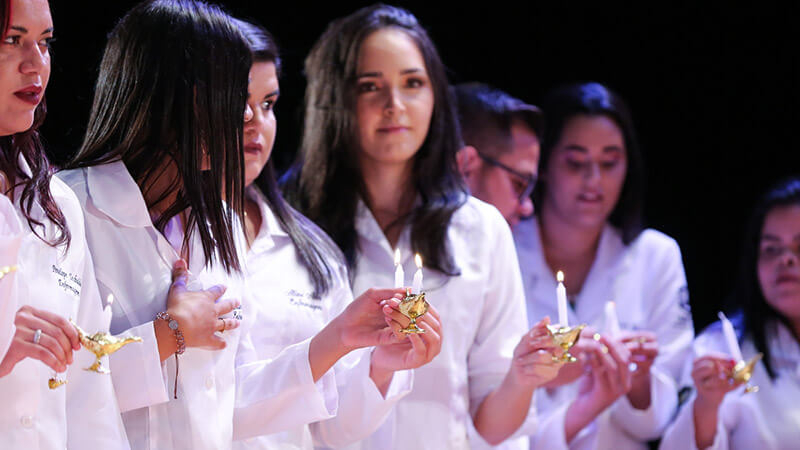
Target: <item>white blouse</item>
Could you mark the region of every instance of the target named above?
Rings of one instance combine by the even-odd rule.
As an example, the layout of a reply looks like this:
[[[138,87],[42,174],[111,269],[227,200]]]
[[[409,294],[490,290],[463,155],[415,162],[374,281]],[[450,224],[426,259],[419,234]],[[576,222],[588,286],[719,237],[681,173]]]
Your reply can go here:
[[[771,381],[762,361],[756,367],[749,384],[759,386],[759,392],[744,394],[744,387],[728,393],[720,406],[714,443],[708,448],[714,450],[734,450],[755,449],[760,450],[797,449],[800,445],[800,344],[787,328],[780,324],[776,327],[776,333],[767,339],[772,355],[773,368],[777,377]],[[696,449],[693,416],[695,394],[683,405],[677,418],[665,434],[660,448],[665,450],[680,449]],[[704,331],[695,341],[693,347],[695,359],[711,352],[730,354],[719,321]],[[742,343],[742,353],[746,360],[758,353],[751,340],[747,339]],[[693,385],[690,374],[693,360],[688,360],[685,379],[687,385]]]
[[[112,375],[131,447],[137,449],[226,449],[232,446],[234,422],[234,405],[242,402],[242,413],[250,411],[240,428],[253,434],[277,432],[306,423],[329,418],[334,414],[337,400],[333,375],[326,375],[314,384],[308,361],[308,340],[289,347],[274,359],[265,361],[249,360],[238,357],[239,347],[248,348],[250,328],[256,326],[248,316],[251,306],[247,304],[247,286],[243,279],[225,273],[219,265],[206,267],[198,236],[191,242],[189,268],[196,278],[189,286],[207,288],[216,284],[227,285],[224,297],[242,299],[244,319],[240,328],[222,333],[228,346],[219,352],[189,347],[180,358],[177,399],[172,398],[176,369],[174,356],[161,363],[152,322],[157,313],[165,310],[173,263],[180,257],[175,249],[183,242],[179,226],[166,230],[169,240],[154,227],[139,188],[121,161],[107,164],[63,172],[59,174],[74,190],[83,208],[89,245],[92,249],[99,288],[104,298],[111,294],[114,298],[111,331],[117,334],[140,336],[144,342],[140,345],[128,345],[111,356]]]
[[[577,395],[580,380],[558,388],[537,390],[535,396],[540,417],[539,431],[531,438],[531,448],[566,449],[647,449],[647,441],[659,438],[677,408],[677,383],[690,348],[693,332],[686,281],[679,248],[676,242],[667,236],[654,230],[645,230],[628,246],[623,243],[619,231],[607,225],[601,235],[594,262],[574,305],[568,307],[569,324],[583,323],[604,330],[604,308],[607,301],[614,301],[622,330],[647,330],[656,334],[660,351],[651,370],[651,406],[646,410],[637,410],[624,395],[598,416],[596,420],[582,430],[567,445],[564,425],[565,413]],[[522,222],[513,230],[527,298],[529,323],[533,324],[546,315],[557,319],[556,281],[544,257],[537,220],[531,219]],[[570,275],[565,273],[567,285]]]
[[[257,235],[247,255],[246,275],[249,288],[245,302],[252,306],[249,319],[259,325],[251,329],[252,347],[257,359],[272,359],[287,347],[311,338],[343,310],[353,298],[343,257],[339,260],[333,252],[328,261],[334,269],[339,268],[329,291],[320,298],[313,295],[314,287],[307,269],[301,264],[297,250],[290,237],[283,229],[261,193],[256,188],[250,187],[247,195],[258,204],[262,219]],[[335,365],[333,370],[338,388],[339,405],[336,418],[309,425],[302,424],[282,432],[254,438],[234,427],[234,439],[244,439],[234,443],[235,449],[312,449],[315,444],[335,447],[362,439],[378,427],[396,402],[410,391],[414,370],[396,372],[385,399],[369,377],[371,349],[363,349],[352,353]],[[312,232],[321,239],[329,241],[332,249],[336,246],[321,230],[316,229]]]
[[[48,449],[81,448],[124,449],[128,448],[110,376],[84,370],[95,361],[94,355],[83,348],[73,353],[73,363],[58,377],[69,382],[54,390],[48,388],[48,379],[55,374],[50,367],[33,358],[26,358],[19,362],[8,375],[0,379],[0,396],[3,405],[0,409],[0,449]],[[28,230],[26,220],[19,209],[20,188],[16,188],[15,199],[17,218],[26,231],[22,237],[17,260],[15,299],[10,300],[15,310],[25,305],[49,311],[67,319],[72,319],[87,332],[108,331],[110,315],[105,313],[95,280],[92,262],[84,236],[83,218],[80,206],[71,190],[58,179],[52,178],[50,184],[51,195],[63,214],[72,237],[69,247],[52,247]],[[35,219],[43,223],[46,237],[52,240],[57,230],[38,203],[34,203],[32,214]],[[2,322],[0,329],[14,328],[8,322]],[[22,162],[24,170],[29,172],[27,165]],[[104,358],[103,364],[107,367],[109,362]],[[15,318],[13,313],[6,320]]]
[[[0,195],[0,268],[18,266],[18,259],[19,249],[24,233],[15,208],[9,199],[4,195]],[[15,293],[15,272],[9,272],[0,279],[0,329],[0,360],[2,360],[16,331],[14,324],[15,315],[18,309]]]
[[[416,369],[414,390],[398,403],[383,426],[359,445],[363,448],[473,449],[490,447],[473,428],[472,415],[488,394],[501,384],[510,366],[514,348],[528,330],[522,286],[510,229],[498,211],[492,206],[470,197],[468,201],[454,213],[447,231],[448,244],[461,275],[449,278],[433,270],[424,270],[424,288],[427,300],[439,311],[443,331],[441,352],[429,363]],[[359,202],[355,220],[359,247],[358,262],[354,283],[354,292],[360,292],[369,287],[388,287],[394,284],[394,252],[378,224],[363,202]],[[406,226],[398,242],[408,286],[415,269],[410,242],[410,226]],[[525,436],[535,429],[535,414],[533,406],[526,420],[507,445],[520,447],[527,444]]]

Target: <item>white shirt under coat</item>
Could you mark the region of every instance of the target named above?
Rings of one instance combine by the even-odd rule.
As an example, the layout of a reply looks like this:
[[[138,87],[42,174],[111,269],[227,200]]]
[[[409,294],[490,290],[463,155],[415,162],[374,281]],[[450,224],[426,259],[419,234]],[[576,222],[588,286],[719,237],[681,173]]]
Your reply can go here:
[[[771,380],[762,361],[757,364],[749,384],[760,387],[758,392],[745,394],[743,386],[725,395],[719,409],[717,426],[713,444],[707,449],[716,450],[794,450],[800,446],[800,345],[792,333],[782,324],[777,324],[775,334],[768,335],[767,343],[772,353],[773,368],[777,377]],[[683,406],[677,418],[665,434],[660,448],[664,450],[683,449],[696,449],[695,431],[693,418],[695,395]],[[693,346],[693,359],[687,361],[685,383],[692,386],[691,369],[694,359],[710,353],[730,354],[720,323],[716,322],[699,335]],[[745,339],[742,344],[743,357],[748,360],[756,354],[757,350],[750,339]]]
[[[336,394],[333,376],[313,382],[308,361],[308,341],[287,348],[271,361],[236,361],[240,342],[247,342],[249,330],[254,324],[247,318],[249,307],[245,302],[246,283],[235,276],[226,274],[220,265],[206,267],[197,233],[191,243],[189,267],[195,278],[189,286],[207,288],[218,283],[228,286],[223,298],[240,298],[243,303],[244,320],[240,328],[222,333],[228,346],[218,352],[190,347],[179,357],[178,400],[172,398],[175,379],[175,360],[173,356],[161,363],[152,322],[158,312],[166,310],[167,293],[171,283],[172,266],[179,256],[175,249],[180,247],[182,236],[179,226],[170,227],[163,236],[153,225],[140,190],[121,161],[64,172],[59,174],[75,191],[84,211],[89,245],[93,252],[98,284],[103,297],[111,294],[115,297],[111,330],[115,334],[140,336],[144,341],[141,345],[128,345],[111,356],[112,375],[131,447],[135,449],[226,449],[232,446],[234,404],[237,399],[236,388],[249,393],[247,407],[255,411],[243,427],[252,427],[262,433],[276,432],[304,423],[331,417],[335,410]]]
[[[251,329],[252,349],[258,359],[271,359],[280,353],[284,348],[312,338],[353,300],[344,260],[331,240],[319,229],[309,232],[327,241],[335,253],[331,253],[328,262],[337,272],[331,281],[330,290],[320,298],[313,295],[314,286],[306,267],[302,265],[296,248],[290,237],[283,229],[261,193],[254,186],[247,189],[248,196],[258,204],[262,220],[261,225],[247,255],[246,277],[249,288],[245,302],[252,306],[248,318],[259,325]],[[258,437],[240,436],[239,429],[234,426],[234,438],[247,438],[234,442],[234,449],[314,449],[314,444],[335,447],[362,439],[373,431],[380,425],[395,403],[410,391],[412,386],[413,370],[395,372],[385,399],[369,376],[371,349],[361,349],[349,354],[333,367],[337,383],[339,403],[337,417],[312,424],[303,424],[283,432]]]
[[[564,422],[567,409],[577,395],[581,379],[560,388],[537,390],[535,397],[540,418],[539,430],[531,439],[531,448],[564,449],[647,449],[647,441],[659,438],[676,411],[678,394],[677,382],[680,378],[684,361],[688,357],[693,334],[687,286],[679,247],[674,240],[656,230],[646,229],[629,245],[624,245],[619,231],[608,224],[602,232],[594,261],[574,304],[567,307],[569,324],[587,324],[601,330],[605,330],[604,311],[606,301],[614,301],[622,330],[646,330],[656,334],[659,346],[659,354],[651,368],[651,406],[645,410],[634,409],[626,396],[622,396],[575,436],[569,445],[566,441]],[[557,282],[545,260],[537,220],[531,219],[522,222],[515,228],[514,234],[527,300],[529,324],[534,324],[547,314],[554,323],[558,320],[556,293]],[[566,273],[566,285],[570,281]]]
[[[28,357],[19,362],[8,375],[0,379],[0,449],[82,449],[87,448],[124,449],[128,447],[110,376],[84,370],[94,362],[95,356],[84,348],[73,352],[73,363],[58,377],[69,382],[54,390],[49,389],[47,380],[56,373],[41,361]],[[63,214],[72,237],[68,248],[64,246],[52,247],[30,231],[20,209],[19,198],[22,188],[18,187],[14,193],[17,218],[25,230],[18,249],[13,312],[25,305],[50,312],[74,321],[89,333],[108,331],[110,314],[105,314],[95,281],[92,260],[85,241],[82,210],[72,191],[58,179],[52,178],[50,184],[52,198]],[[57,229],[36,200],[31,211],[32,218],[43,223],[45,237],[52,240],[57,234]],[[7,322],[2,322],[0,329],[14,328]],[[20,159],[24,171],[30,173],[26,164]],[[103,358],[103,365],[108,366],[108,358]]]
[[[414,390],[399,402],[379,430],[354,448],[477,449],[490,447],[475,430],[471,416],[487,395],[501,384],[510,366],[514,348],[528,330],[522,286],[510,229],[500,213],[492,206],[471,197],[453,215],[447,231],[448,244],[461,275],[449,278],[431,269],[424,270],[423,290],[427,300],[439,311],[443,331],[441,352],[429,363],[416,369]],[[353,290],[358,293],[370,287],[388,287],[394,284],[394,251],[366,205],[359,200],[355,221],[358,238],[359,252]],[[401,252],[408,287],[416,269],[410,243],[410,226],[406,225],[397,244]],[[526,435],[534,431],[536,418],[532,405],[526,421],[505,445],[523,447],[527,445]]]

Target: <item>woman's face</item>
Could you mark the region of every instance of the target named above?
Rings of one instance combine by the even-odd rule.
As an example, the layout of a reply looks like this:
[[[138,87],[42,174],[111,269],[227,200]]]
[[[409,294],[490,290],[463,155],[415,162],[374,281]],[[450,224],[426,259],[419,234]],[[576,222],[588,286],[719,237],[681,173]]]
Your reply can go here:
[[[426,138],[429,128],[434,106],[434,93],[422,54],[412,38],[402,31],[388,28],[371,33],[361,44],[357,68],[356,95],[356,111],[360,149],[360,158],[383,164],[404,164],[411,160]]]
[[[9,28],[0,45],[0,137],[26,131],[32,126],[35,110],[44,95],[50,73],[49,43],[53,34],[53,25],[47,0],[12,0]]]
[[[248,109],[252,111],[252,115],[245,114],[244,138],[245,185],[248,186],[257,178],[269,159],[276,135],[276,119],[274,113],[274,107],[279,95],[279,86],[275,64],[271,62],[255,62],[250,71]]]
[[[604,224],[613,210],[619,198],[626,175],[627,167],[627,157],[624,138],[621,130],[613,120],[605,116],[578,115],[569,119],[564,126],[559,140],[554,149],[543,177],[546,183],[544,209],[556,212],[562,220],[582,227],[597,228]]]
[[[757,267],[760,286],[767,303],[788,319],[796,323],[800,320],[800,205],[791,205],[773,208],[766,216],[761,234]]]

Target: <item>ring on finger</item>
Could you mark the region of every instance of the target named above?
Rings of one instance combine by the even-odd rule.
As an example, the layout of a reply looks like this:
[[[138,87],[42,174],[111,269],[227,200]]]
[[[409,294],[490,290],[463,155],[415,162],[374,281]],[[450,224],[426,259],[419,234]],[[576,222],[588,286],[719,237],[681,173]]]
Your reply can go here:
[[[222,330],[220,330],[220,332],[224,332],[226,328],[226,322],[224,318],[220,317],[217,319],[222,322]]]
[[[40,329],[36,329],[34,333],[33,339],[33,343],[35,344],[39,344],[42,334],[42,330]]]

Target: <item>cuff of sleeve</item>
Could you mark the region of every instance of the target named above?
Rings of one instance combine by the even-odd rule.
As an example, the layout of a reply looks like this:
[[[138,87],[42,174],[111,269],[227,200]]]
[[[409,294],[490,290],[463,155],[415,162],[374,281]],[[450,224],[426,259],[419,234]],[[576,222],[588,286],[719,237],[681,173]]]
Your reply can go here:
[[[669,423],[677,406],[678,400],[676,386],[670,377],[654,367],[651,370],[651,404],[646,410],[637,409],[632,405],[626,395],[615,402],[610,411],[613,423],[630,435],[640,440],[645,441],[658,438]]]
[[[696,431],[694,425],[694,404],[695,398],[693,398],[683,405],[680,412],[671,426],[667,429],[662,440],[660,448],[664,450],[697,450],[696,441]],[[728,448],[727,432],[720,417],[717,423],[716,432],[713,444],[705,450],[722,450]]]
[[[536,433],[532,438],[532,448],[545,448],[553,450],[568,450],[569,447],[566,441],[565,428],[565,419],[569,404],[562,406],[546,416],[540,416],[541,421]],[[581,433],[586,432],[584,428],[574,439],[578,439]]]
[[[161,361],[153,323],[148,322],[123,332],[118,336],[139,336],[143,342],[125,346],[110,356],[111,375],[120,410],[124,412],[169,401],[169,396],[164,369]]]

